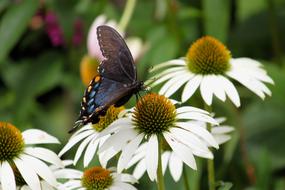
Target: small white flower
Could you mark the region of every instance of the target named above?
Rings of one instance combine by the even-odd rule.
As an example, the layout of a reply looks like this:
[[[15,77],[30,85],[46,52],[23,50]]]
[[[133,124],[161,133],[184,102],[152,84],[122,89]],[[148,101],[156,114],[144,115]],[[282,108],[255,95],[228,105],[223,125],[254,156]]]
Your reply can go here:
[[[33,129],[27,130],[22,133],[14,126],[8,123],[0,122],[0,179],[2,190],[16,190],[16,178],[14,173],[20,174],[18,175],[22,177],[23,182],[25,182],[29,188],[33,190],[37,190],[41,189],[41,184],[46,184],[53,187],[57,187],[58,183],[52,171],[45,162],[56,165],[58,167],[63,167],[63,164],[57,155],[53,152],[45,148],[37,147],[32,147],[32,145],[41,144],[49,144],[60,143],[57,139],[43,131],[37,129]]]
[[[68,181],[59,187],[59,189],[66,190],[73,190],[78,189],[82,190],[93,189],[116,190],[136,190],[136,188],[132,185],[130,184],[137,183],[137,180],[131,175],[123,173],[116,173],[114,168],[105,169],[101,167],[93,167],[89,169],[88,169],[83,172],[78,173],[77,177],[75,179],[71,180]]]
[[[156,180],[157,169],[158,165],[158,156],[159,140],[157,139],[165,140],[166,144],[170,147],[180,160],[185,163],[191,168],[196,169],[196,163],[193,155],[197,156],[212,159],[213,155],[207,146],[209,144],[213,147],[218,148],[218,144],[212,135],[205,128],[188,122],[194,120],[217,124],[217,123],[214,119],[210,117],[208,112],[200,109],[188,106],[176,109],[172,102],[164,96],[156,94],[148,94],[139,100],[136,106],[129,117],[121,118],[115,121],[99,135],[111,135],[100,148],[99,152],[103,153],[110,152],[114,155],[119,152],[122,151],[118,161],[117,170],[120,172],[129,167],[129,163],[143,140],[146,140],[145,147],[145,158],[142,164],[145,164],[147,172],[151,180]]]
[[[196,41],[190,48],[185,58],[172,60],[163,63],[154,67],[153,72],[166,67],[167,69],[153,77],[157,80],[152,83],[151,86],[155,86],[166,81],[167,81],[160,90],[159,93],[169,97],[184,85],[181,99],[183,103],[188,100],[196,91],[200,86],[200,92],[203,99],[208,105],[212,105],[213,94],[222,101],[226,101],[226,95],[238,108],[240,105],[240,100],[239,95],[235,87],[228,77],[237,81],[243,85],[263,99],[265,98],[265,95],[271,95],[271,92],[264,83],[269,83],[274,84],[273,80],[268,75],[259,62],[249,58],[232,58],[228,49],[220,42],[212,37],[206,36]]]
[[[84,167],[88,166],[97,151],[97,148],[101,146],[105,141],[108,137],[109,136],[99,137],[99,136],[102,130],[106,128],[110,124],[119,117],[121,116],[120,112],[124,109],[122,107],[116,108],[112,105],[107,111],[106,115],[104,116],[100,116],[100,121],[96,124],[93,125],[90,123],[84,126],[72,135],[68,142],[61,151],[60,150],[59,157],[60,157],[67,152],[67,151],[80,142],[81,142],[80,146],[78,148],[73,161],[74,165],[77,163],[84,151],[85,150],[84,158],[83,163],[84,163]],[[107,164],[105,157],[107,156],[108,157],[113,155],[100,154],[99,157],[100,162],[104,168]]]

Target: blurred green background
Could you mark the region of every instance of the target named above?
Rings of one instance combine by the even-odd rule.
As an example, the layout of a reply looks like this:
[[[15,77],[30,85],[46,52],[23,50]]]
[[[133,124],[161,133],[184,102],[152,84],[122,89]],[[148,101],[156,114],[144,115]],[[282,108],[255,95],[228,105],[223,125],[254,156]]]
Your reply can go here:
[[[234,109],[232,105],[215,100],[214,109],[218,116],[227,116],[227,123],[236,127],[232,140],[220,148],[215,154],[216,177],[223,185],[219,189],[230,189],[265,190],[285,190],[285,184],[285,34],[285,0],[137,0],[134,12],[125,32],[127,36],[136,36],[141,38],[148,48],[144,54],[137,62],[138,72],[141,79],[147,79],[146,72],[151,66],[167,60],[177,58],[185,55],[191,43],[203,35],[212,35],[225,43],[232,53],[233,57],[251,57],[264,63],[266,69],[275,82],[275,86],[269,86],[272,91],[272,97],[268,97],[263,101],[244,88],[238,87],[242,100],[242,105],[240,109]],[[80,77],[80,63],[83,56],[87,54],[86,43],[86,38],[90,25],[98,15],[104,14],[110,19],[119,21],[122,15],[126,1],[122,0],[13,0],[0,0],[0,120],[10,122],[22,130],[33,128],[40,128],[60,139],[63,144],[50,147],[58,152],[68,140],[69,136],[67,132],[72,126],[80,110],[80,102],[85,88]],[[189,176],[188,180],[193,190],[206,189],[207,185],[207,174],[205,168],[205,160],[198,160],[200,166],[198,172],[188,169]],[[166,179],[167,189],[183,189],[183,180],[176,184],[167,172]],[[139,189],[155,189],[155,185],[145,176],[138,186]],[[63,158],[73,158],[73,151]],[[135,105],[133,100],[128,105]],[[195,106],[195,96],[192,101]]]

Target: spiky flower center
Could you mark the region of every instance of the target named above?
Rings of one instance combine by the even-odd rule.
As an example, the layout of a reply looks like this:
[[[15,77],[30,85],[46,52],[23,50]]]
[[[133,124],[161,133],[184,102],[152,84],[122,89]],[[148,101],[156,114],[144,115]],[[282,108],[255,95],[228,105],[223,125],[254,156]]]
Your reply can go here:
[[[152,93],[150,93],[141,98],[137,103],[134,109],[133,120],[133,121],[139,131],[144,133],[148,135],[155,134],[160,134],[165,131],[169,129],[174,124],[176,116],[176,109],[175,107],[170,100],[165,97],[165,96]]]
[[[7,161],[11,161],[22,153],[24,149],[24,141],[21,133],[16,127],[9,123],[4,122],[0,122],[0,162]]]
[[[101,131],[107,127],[114,121],[119,118],[118,117],[119,113],[125,108],[123,107],[119,107],[117,108],[113,106],[109,107],[107,111],[105,116],[99,116],[100,118],[99,122],[93,125],[93,127],[96,131],[100,132]]]
[[[206,36],[199,39],[195,42],[192,45],[189,49],[186,56],[186,62],[187,60],[189,70],[194,73],[199,74],[222,74],[227,71],[230,67],[229,60],[230,62],[231,54],[230,52],[221,42],[214,38],[209,36]]]
[[[111,173],[109,170],[99,167],[93,167],[85,171],[81,180],[82,186],[86,188],[86,190],[104,190],[110,186],[112,184],[113,180]]]

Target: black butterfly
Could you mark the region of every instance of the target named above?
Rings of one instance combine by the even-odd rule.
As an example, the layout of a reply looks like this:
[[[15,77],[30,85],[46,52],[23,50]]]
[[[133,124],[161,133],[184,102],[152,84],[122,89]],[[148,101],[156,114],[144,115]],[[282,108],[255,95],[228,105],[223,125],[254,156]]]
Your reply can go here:
[[[71,133],[77,129],[77,128],[90,122],[94,124],[99,121],[99,116],[105,114],[108,108],[112,105],[116,107],[122,106],[130,99],[133,94],[136,94],[140,91],[145,89],[143,81],[138,81],[136,69],[132,56],[125,42],[118,32],[109,26],[104,25],[97,27],[97,33],[100,49],[105,59],[100,64],[98,68],[99,75],[95,76],[85,91],[82,101],[80,115],[73,128],[68,132]]]

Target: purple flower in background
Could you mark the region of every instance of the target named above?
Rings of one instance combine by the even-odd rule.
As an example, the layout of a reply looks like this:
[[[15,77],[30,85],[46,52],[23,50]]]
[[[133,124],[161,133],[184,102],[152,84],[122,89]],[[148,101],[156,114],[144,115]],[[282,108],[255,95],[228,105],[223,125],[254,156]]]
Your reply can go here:
[[[82,44],[84,36],[83,24],[82,20],[78,19],[74,22],[74,33],[72,38],[72,42],[74,46],[80,46],[78,45]]]
[[[50,11],[46,13],[45,17],[46,31],[50,39],[53,46],[62,46],[64,43],[64,38],[63,33],[61,29],[56,16],[54,12]]]

